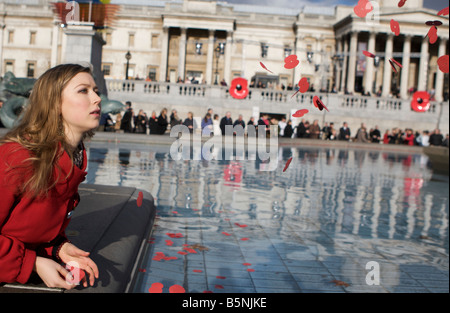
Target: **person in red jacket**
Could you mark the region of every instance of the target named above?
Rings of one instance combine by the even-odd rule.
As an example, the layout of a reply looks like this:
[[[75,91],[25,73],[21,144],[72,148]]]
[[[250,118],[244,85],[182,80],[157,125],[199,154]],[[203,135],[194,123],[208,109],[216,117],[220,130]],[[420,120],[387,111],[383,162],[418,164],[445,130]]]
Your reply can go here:
[[[411,146],[414,145],[414,141],[415,137],[412,129],[406,129],[406,132],[404,136],[403,137],[403,142],[406,144]]]
[[[84,138],[94,135],[92,131],[98,127],[101,110],[101,100],[90,69],[77,64],[62,64],[48,70],[37,80],[30,95],[29,102],[17,126],[9,131],[0,142],[0,282],[7,283],[15,282],[26,283],[34,271],[47,286],[71,289],[77,286],[64,264],[75,264],[88,275],[82,280],[83,286],[93,285],[98,275],[98,267],[89,256],[89,252],[81,250],[68,241],[64,233],[73,211],[79,202],[78,186],[85,179],[87,162],[86,153],[82,142]]]

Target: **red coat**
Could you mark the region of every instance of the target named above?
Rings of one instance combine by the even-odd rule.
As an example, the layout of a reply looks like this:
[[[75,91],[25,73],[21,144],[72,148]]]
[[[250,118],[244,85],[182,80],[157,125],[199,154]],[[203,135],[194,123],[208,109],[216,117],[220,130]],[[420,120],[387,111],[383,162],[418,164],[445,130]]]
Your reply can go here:
[[[61,156],[55,169],[54,180],[58,180],[57,184],[50,190],[47,197],[33,200],[26,195],[19,195],[17,183],[12,183],[12,176],[7,173],[9,167],[19,165],[30,156],[30,152],[17,143],[7,143],[0,146],[0,282],[13,282],[26,283],[32,272],[36,256],[43,256],[51,258],[53,246],[57,245],[60,240],[65,237],[65,229],[70,220],[71,212],[79,202],[78,186],[85,178],[86,174],[85,170],[87,164],[85,151],[82,169],[72,165],[69,155],[65,152]],[[20,171],[20,178],[19,184],[29,177],[30,169],[19,168],[14,171]],[[58,176],[58,167],[60,167]]]

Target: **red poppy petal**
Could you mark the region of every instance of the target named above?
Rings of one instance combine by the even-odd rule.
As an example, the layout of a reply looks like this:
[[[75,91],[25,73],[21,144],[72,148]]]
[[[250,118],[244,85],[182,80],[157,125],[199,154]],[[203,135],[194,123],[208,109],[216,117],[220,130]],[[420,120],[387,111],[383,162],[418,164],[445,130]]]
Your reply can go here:
[[[406,2],[406,0],[400,0],[398,4],[398,7],[403,7]]]
[[[449,55],[444,55],[440,57],[439,57],[437,61],[438,66],[440,70],[444,73],[449,73]]]
[[[230,234],[226,232],[222,232],[223,235],[228,236],[232,236]]]
[[[202,273],[203,271],[202,270],[194,269],[193,272],[198,273]]]
[[[218,289],[223,289],[225,288],[221,285],[215,285],[215,288]]]
[[[291,116],[296,117],[301,117],[308,113],[309,111],[306,109],[302,109],[297,111]]]
[[[297,55],[288,55],[290,56],[286,57],[284,61],[285,61],[284,67],[287,69],[292,69],[296,67],[299,63],[299,61]]]
[[[396,68],[395,68],[394,64],[390,58],[389,62],[392,68],[395,72],[396,73],[398,73]]]
[[[251,266],[253,264],[249,263],[243,263],[244,266]]]
[[[373,58],[376,56],[372,53],[364,50],[363,53],[365,56]]]
[[[226,279],[226,277],[224,276],[216,276],[217,279]]]
[[[298,82],[299,90],[301,93],[305,93],[309,88],[309,86],[308,79],[306,77],[302,77],[304,78],[300,79],[299,84]]]
[[[262,67],[264,69],[271,73],[274,73],[268,69],[261,61],[260,64]]]
[[[247,269],[248,272],[255,272],[255,269]]]
[[[242,241],[247,241],[250,239],[246,237],[239,239]]]
[[[169,240],[165,240],[167,246],[172,246],[173,245],[173,241]]]
[[[186,292],[184,288],[182,286],[178,285],[174,285],[169,288],[169,293],[184,293]]]
[[[437,13],[438,16],[445,15],[449,15],[449,7],[447,7],[441,10]]]
[[[411,102],[411,107],[414,111],[419,112],[425,112],[429,109],[430,105],[430,96],[428,92],[424,91],[418,91],[413,94],[413,96]]]
[[[181,255],[186,255],[189,253],[182,251],[178,251],[177,253]]]
[[[149,293],[162,293],[163,284],[161,283],[153,283],[149,289]]]
[[[427,35],[429,38],[429,42],[430,44],[434,44],[437,40],[438,36],[437,35],[437,30],[436,26],[431,26],[427,34]]]
[[[289,166],[293,158],[291,156],[287,161],[283,170],[283,172],[285,172]]]
[[[398,22],[393,19],[391,19],[390,24],[391,31],[397,36],[400,34],[400,27],[399,22]]]
[[[143,199],[143,195],[142,191],[139,191],[138,197],[137,200],[137,206],[140,207],[142,206]]]
[[[229,90],[230,95],[234,98],[237,99],[243,99],[247,96],[249,92],[248,87],[248,82],[245,78],[237,77],[232,80]]]
[[[321,112],[324,108],[328,111],[329,111],[318,96],[314,96],[313,99],[313,103]]]

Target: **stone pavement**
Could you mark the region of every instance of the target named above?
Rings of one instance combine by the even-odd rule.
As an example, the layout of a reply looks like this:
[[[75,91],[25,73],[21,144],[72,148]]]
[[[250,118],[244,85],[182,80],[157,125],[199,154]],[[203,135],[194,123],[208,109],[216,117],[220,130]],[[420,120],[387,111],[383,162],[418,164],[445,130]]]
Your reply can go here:
[[[135,265],[144,242],[146,242],[152,226],[155,214],[154,199],[148,192],[142,191],[143,198],[141,206],[137,206],[137,200],[141,191],[131,187],[121,187],[81,184],[79,190],[81,200],[66,231],[68,238],[78,247],[91,253],[91,257],[99,268],[99,278],[93,287],[86,288],[79,286],[69,292],[58,288],[47,288],[38,277],[34,277],[27,285],[15,284],[7,284],[0,287],[0,293],[11,292],[63,292],[78,293],[82,292],[93,293],[125,293],[131,284],[136,270]]]

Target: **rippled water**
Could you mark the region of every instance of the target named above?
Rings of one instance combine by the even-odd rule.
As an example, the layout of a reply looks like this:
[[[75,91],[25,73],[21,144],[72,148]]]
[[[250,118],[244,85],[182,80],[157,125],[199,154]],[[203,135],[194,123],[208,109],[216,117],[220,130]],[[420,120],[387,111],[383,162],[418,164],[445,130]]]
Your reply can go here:
[[[434,266],[441,270],[448,271],[449,233],[448,221],[449,207],[449,181],[447,176],[433,174],[425,155],[331,148],[279,148],[279,163],[276,171],[260,171],[259,161],[173,161],[169,154],[169,146],[152,146],[93,142],[87,146],[89,161],[87,183],[135,187],[149,191],[155,198],[161,230],[153,233],[161,250],[164,245],[164,232],[174,227],[190,233],[191,239],[212,246],[221,244],[223,230],[233,230],[233,220],[249,224],[254,245],[259,245],[259,256],[264,255],[261,251],[275,251],[285,266],[289,266],[288,260],[305,259],[299,247],[307,247],[312,260],[321,260],[325,263],[338,256],[342,274],[348,263],[377,258],[398,265],[418,264]],[[209,288],[208,283],[192,281],[189,286],[184,276],[184,287],[200,292]],[[247,260],[252,253],[237,240],[238,255]],[[141,279],[139,291],[146,290],[151,284],[151,275]],[[293,160],[288,169],[283,173],[284,164],[292,156]],[[152,264],[149,255],[145,264],[151,272]],[[258,289],[253,276],[250,292]],[[266,254],[266,259],[257,258],[261,262],[273,262]],[[207,264],[207,258],[203,257],[198,264]],[[210,258],[215,251],[209,251]]]

